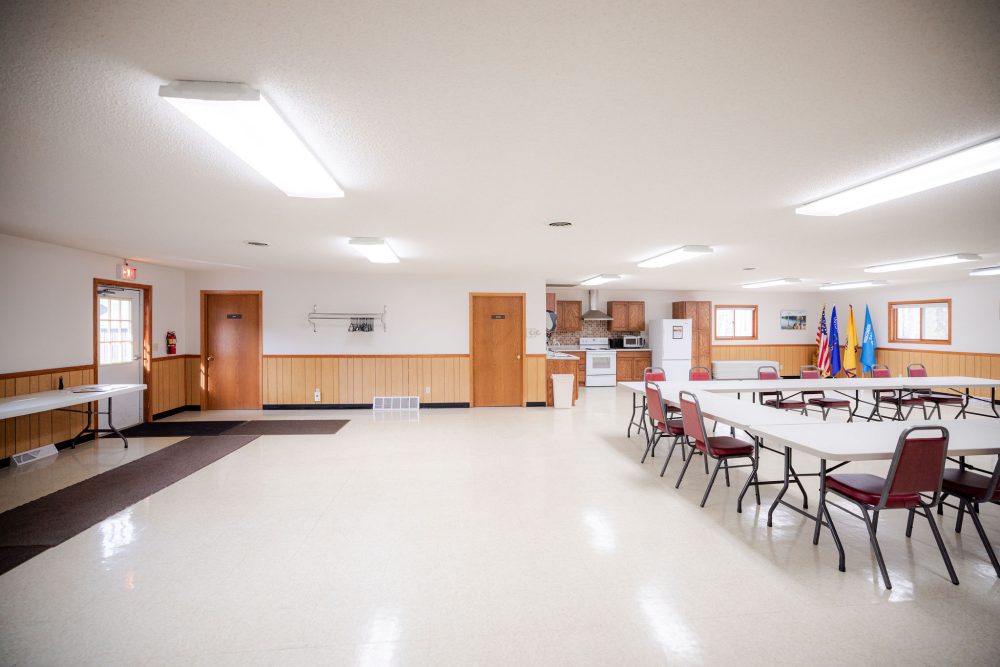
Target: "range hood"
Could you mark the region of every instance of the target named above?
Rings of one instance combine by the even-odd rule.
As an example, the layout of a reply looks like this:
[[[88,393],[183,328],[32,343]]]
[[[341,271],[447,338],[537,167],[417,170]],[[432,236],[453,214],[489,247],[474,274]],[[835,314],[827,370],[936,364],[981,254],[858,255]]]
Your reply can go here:
[[[609,321],[613,319],[606,313],[598,309],[598,295],[597,290],[588,290],[589,305],[589,309],[582,314],[582,319],[586,321]]]

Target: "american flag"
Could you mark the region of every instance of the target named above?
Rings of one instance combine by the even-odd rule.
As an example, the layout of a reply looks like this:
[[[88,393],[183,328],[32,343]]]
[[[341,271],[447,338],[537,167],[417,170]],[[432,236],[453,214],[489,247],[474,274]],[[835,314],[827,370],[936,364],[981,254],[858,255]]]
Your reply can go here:
[[[825,377],[831,375],[831,361],[825,307],[824,305],[821,315],[820,323],[816,335],[816,343],[818,347],[817,356],[817,367],[821,370],[821,375]]]

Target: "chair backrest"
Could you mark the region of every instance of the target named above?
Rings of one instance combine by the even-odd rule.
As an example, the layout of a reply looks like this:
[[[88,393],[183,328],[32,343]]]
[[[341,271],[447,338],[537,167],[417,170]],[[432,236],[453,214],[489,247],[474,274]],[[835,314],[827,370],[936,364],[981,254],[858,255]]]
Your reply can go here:
[[[711,371],[707,367],[701,366],[695,366],[690,369],[689,374],[689,381],[708,381],[712,379]]]
[[[891,373],[888,367],[883,365],[877,365],[872,367],[871,377],[876,378],[891,378]]]
[[[665,423],[666,421],[661,393],[658,385],[651,381],[647,381],[645,387],[648,415],[653,422]]]
[[[912,363],[907,366],[907,377],[929,377],[925,367],[922,363]]]
[[[818,367],[811,365],[807,365],[800,368],[800,379],[820,379],[820,371]]]
[[[758,368],[758,379],[763,380],[775,380],[780,378],[779,374],[776,368],[772,366],[762,366]]]
[[[946,428],[937,426],[915,426],[907,429],[900,435],[881,497],[879,507],[885,507],[890,494],[925,493],[933,493],[931,505],[935,504],[940,494],[948,447],[949,433]],[[915,433],[924,431],[937,432],[937,437],[914,437]]]
[[[665,381],[666,377],[664,369],[659,367],[646,367],[643,372],[643,378],[645,382]]]
[[[708,440],[699,401],[693,393],[685,391],[681,391],[679,395],[682,421],[685,434],[704,446],[707,450],[708,446]]]
[[[982,497],[978,500],[981,502],[1000,501],[1000,458],[999,456],[991,480],[991,481]]]

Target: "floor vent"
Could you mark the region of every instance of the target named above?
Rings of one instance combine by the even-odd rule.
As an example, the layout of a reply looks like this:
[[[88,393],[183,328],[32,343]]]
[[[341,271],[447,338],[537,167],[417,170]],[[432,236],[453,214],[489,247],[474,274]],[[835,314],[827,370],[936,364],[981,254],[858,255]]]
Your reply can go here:
[[[418,396],[375,396],[373,402],[373,411],[389,411],[404,410],[406,411],[419,410],[420,406],[420,400]]]
[[[49,444],[41,447],[13,455],[10,460],[14,466],[19,466],[27,464],[40,459],[49,457],[58,454],[58,450],[54,444]]]

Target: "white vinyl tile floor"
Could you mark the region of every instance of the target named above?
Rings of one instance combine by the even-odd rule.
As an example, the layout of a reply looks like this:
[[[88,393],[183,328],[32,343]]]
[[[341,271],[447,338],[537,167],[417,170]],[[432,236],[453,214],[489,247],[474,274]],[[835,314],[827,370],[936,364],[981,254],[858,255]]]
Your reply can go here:
[[[708,478],[693,464],[680,490],[672,488],[682,461],[675,455],[664,479],[657,475],[667,448],[641,466],[642,438],[624,436],[632,399],[624,389],[585,389],[575,409],[426,409],[408,417],[360,411],[228,411],[178,414],[170,419],[347,418],[352,421],[336,435],[266,436],[0,576],[0,665],[687,665],[1000,664],[1000,583],[970,522],[956,535],[953,509],[939,522],[962,585],[951,585],[926,523],[917,522],[912,540],[904,538],[906,512],[885,512],[878,532],[895,588],[883,589],[862,521],[833,510],[847,553],[847,573],[840,573],[829,532],[813,547],[811,521],[779,508],[773,528],[766,528],[766,510],[778,487],[762,487],[763,507],[751,501],[741,516],[734,509],[745,470],[735,471],[730,489],[720,477],[705,509],[697,507]],[[87,444],[40,465],[0,470],[0,510],[12,507],[176,442],[179,438],[133,438],[127,451],[113,438]],[[987,506],[981,516],[995,543],[1000,542],[1000,507]],[[765,452],[761,477],[778,479],[781,459]],[[795,467],[814,471],[816,462],[800,455]],[[881,471],[885,466],[851,464],[854,470]],[[807,488],[815,507],[815,478]]]

